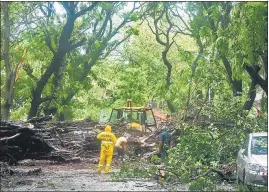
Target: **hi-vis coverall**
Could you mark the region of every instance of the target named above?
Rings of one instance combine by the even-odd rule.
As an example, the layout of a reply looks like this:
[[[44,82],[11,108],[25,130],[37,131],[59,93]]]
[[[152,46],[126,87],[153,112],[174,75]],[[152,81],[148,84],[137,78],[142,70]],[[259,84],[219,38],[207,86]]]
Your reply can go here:
[[[112,132],[111,134],[111,128],[112,127],[108,126],[105,128],[105,132],[101,132],[101,133],[97,135],[97,139],[98,139],[102,140],[101,144],[100,159],[98,167],[98,173],[101,173],[103,166],[106,160],[106,162],[105,173],[109,173],[110,169],[110,167],[112,160],[114,146],[116,142],[117,138],[116,137]]]

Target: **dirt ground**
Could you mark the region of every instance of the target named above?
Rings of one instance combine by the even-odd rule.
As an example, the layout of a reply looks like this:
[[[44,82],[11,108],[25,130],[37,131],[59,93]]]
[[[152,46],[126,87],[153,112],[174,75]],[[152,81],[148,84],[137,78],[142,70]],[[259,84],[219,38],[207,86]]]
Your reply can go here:
[[[40,168],[42,171],[36,175],[15,175],[1,178],[1,191],[171,191],[175,187],[168,184],[164,185],[160,185],[154,180],[141,180],[127,179],[124,181],[117,182],[112,180],[111,174],[107,175],[103,173],[98,175],[96,172],[97,164],[82,163],[72,164],[45,164],[27,165],[11,166],[10,169],[21,172],[26,172],[33,169]],[[234,187],[229,184],[223,184],[218,187],[224,189],[227,191],[234,191]],[[177,191],[188,191],[188,185],[175,186]],[[114,166],[111,170],[111,173],[119,171],[119,168]]]
[[[51,160],[45,160],[23,159],[24,162],[16,166],[10,166],[11,170],[15,171],[15,175],[0,177],[0,191],[171,191],[175,190],[180,191],[187,191],[189,186],[180,184],[176,186],[170,183],[166,183],[162,185],[158,184],[157,181],[152,178],[152,180],[125,178],[120,181],[113,180],[113,173],[120,171],[114,160],[111,169],[111,174],[107,175],[103,173],[101,175],[96,173],[99,153],[96,147],[97,145],[94,139],[92,130],[96,128],[94,122],[82,121],[80,122],[49,122],[36,126],[39,130],[47,129],[51,127],[56,127],[59,129],[55,137],[54,132],[47,132],[50,134],[43,136],[47,141],[55,146],[60,148],[64,151],[68,151],[72,154],[78,154],[79,150],[85,153],[79,153],[79,156],[82,161],[74,163],[55,163]],[[219,189],[223,189],[226,191],[235,191],[234,185],[223,183],[218,186]],[[26,174],[30,170],[35,170],[41,167],[41,172],[37,174]],[[80,131],[81,127],[85,129],[87,133]],[[58,133],[61,129],[66,130],[62,133]],[[64,143],[64,147],[60,143]]]
[[[157,184],[156,181],[146,181],[140,180],[121,182],[113,182],[111,175],[107,175],[103,173],[101,175],[96,173],[96,165],[84,163],[78,164],[53,165],[49,165],[21,166],[11,166],[10,168],[17,171],[25,171],[32,169],[41,168],[42,172],[37,175],[33,175],[25,176],[17,175],[6,177],[1,179],[1,183],[2,191],[166,191],[166,189]],[[112,167],[111,172],[117,172],[120,170],[116,167]]]

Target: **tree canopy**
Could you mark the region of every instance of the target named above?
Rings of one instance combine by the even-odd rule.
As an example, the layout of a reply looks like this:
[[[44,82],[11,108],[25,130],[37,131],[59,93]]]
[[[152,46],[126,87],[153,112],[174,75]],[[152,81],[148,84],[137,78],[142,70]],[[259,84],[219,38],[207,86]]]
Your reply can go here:
[[[1,82],[1,89],[2,119],[23,119],[41,115],[53,114],[55,118],[60,120],[81,118],[89,115],[96,119],[101,109],[109,110],[114,106],[122,105],[127,99],[131,99],[138,105],[145,105],[150,101],[167,101],[167,112],[172,113],[183,111],[188,114],[189,109],[199,111],[199,104],[209,101],[215,106],[237,96],[242,104],[241,111],[251,111],[257,94],[262,95],[261,102],[263,112],[267,114],[267,78],[268,52],[267,43],[268,39],[267,2],[29,2],[25,3],[17,2],[1,2]]]

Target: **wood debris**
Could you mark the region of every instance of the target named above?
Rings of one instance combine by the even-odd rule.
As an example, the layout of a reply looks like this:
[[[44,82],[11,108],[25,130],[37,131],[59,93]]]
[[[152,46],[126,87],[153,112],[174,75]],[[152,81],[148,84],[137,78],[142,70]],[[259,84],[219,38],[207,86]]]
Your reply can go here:
[[[49,121],[48,117],[34,118],[30,122],[8,121],[1,121],[0,136],[0,146],[2,150],[0,150],[0,161],[9,163],[10,164],[17,164],[18,161],[26,159],[47,160],[69,163],[72,162],[80,162],[82,158],[89,158],[98,159],[100,146],[101,142],[96,137],[98,133],[104,130],[105,126],[89,119],[78,121],[67,121],[63,122],[57,121]],[[146,136],[139,133],[139,134],[130,137],[128,141],[128,150],[135,155],[143,155],[144,153],[153,152],[156,140],[153,133]],[[112,130],[117,137],[123,136],[125,134],[134,131],[127,129],[126,124],[112,124]]]

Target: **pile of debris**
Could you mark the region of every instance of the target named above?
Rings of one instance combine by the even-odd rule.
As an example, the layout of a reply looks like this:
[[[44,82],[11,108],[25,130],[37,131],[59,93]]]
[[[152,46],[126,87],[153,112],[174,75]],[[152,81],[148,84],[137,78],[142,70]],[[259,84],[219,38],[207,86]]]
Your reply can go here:
[[[23,161],[24,164],[36,164],[35,160],[39,161],[42,160],[41,164],[47,163],[45,161],[56,163],[77,163],[82,161],[82,159],[87,159],[89,163],[97,163],[99,158],[100,142],[96,137],[98,133],[104,130],[105,125],[99,123],[91,120],[71,121],[65,121],[63,122],[47,120],[49,121],[41,121],[39,118],[38,121],[25,122],[19,121],[0,121],[1,126],[0,131],[0,177],[6,174],[10,175],[18,173],[14,170],[10,169],[5,162],[6,162],[10,165],[19,164]],[[157,131],[152,133],[130,137],[128,141],[128,151],[135,156],[138,156],[145,159],[150,158],[155,152]],[[115,134],[117,138],[127,133],[128,135],[129,131],[124,123],[112,125],[112,130]],[[223,178],[231,179],[225,176],[234,171],[226,168],[219,170],[218,173],[223,175]],[[36,169],[18,174],[37,174],[42,170]]]
[[[66,121],[62,122],[58,121],[43,121],[39,120],[29,122],[13,121],[1,121],[0,136],[0,144],[1,148],[0,153],[0,161],[9,163],[10,164],[17,164],[18,161],[25,159],[50,160],[61,162],[76,162],[83,158],[88,158],[95,159],[97,162],[99,155],[100,142],[96,137],[98,133],[104,130],[105,125],[102,125],[97,122],[91,120],[71,121]],[[131,137],[128,142],[129,150],[130,151],[137,155],[140,154],[151,153],[154,149],[155,142],[154,133],[141,137]],[[114,134],[119,137],[128,132],[126,128],[126,124],[118,124],[112,126]]]
[[[15,164],[19,160],[26,158],[34,158],[38,153],[38,157],[43,156],[49,153],[54,150],[53,146],[46,142],[41,135],[37,134],[39,130],[34,129],[27,124],[23,122],[11,122],[1,121],[0,138],[0,144],[1,148],[0,153],[0,161],[9,162],[9,164]]]

